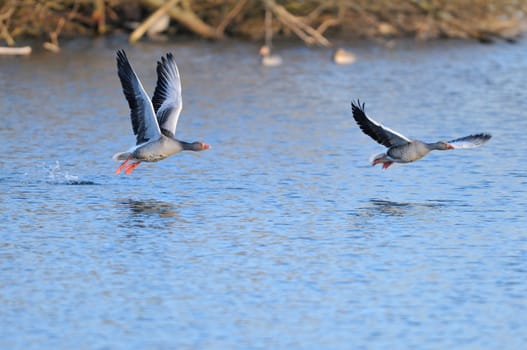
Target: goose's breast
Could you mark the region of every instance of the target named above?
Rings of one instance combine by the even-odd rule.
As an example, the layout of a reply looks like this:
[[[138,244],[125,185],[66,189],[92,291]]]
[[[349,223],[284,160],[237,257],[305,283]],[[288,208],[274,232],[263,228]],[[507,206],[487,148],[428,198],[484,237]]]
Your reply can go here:
[[[173,154],[178,152],[177,151],[172,144],[168,144],[162,139],[160,139],[155,141],[146,143],[136,148],[133,154],[133,156],[135,159],[147,162],[155,162],[164,159]]]
[[[429,149],[425,145],[421,143],[416,143],[412,142],[404,145],[390,148],[387,153],[390,157],[399,162],[404,163],[412,162],[421,159],[429,153]]]

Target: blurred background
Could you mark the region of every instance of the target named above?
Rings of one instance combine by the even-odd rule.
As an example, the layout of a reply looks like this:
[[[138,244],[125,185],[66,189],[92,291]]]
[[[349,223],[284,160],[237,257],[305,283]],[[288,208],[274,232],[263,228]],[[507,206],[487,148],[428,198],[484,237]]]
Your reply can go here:
[[[199,0],[131,0],[59,0],[37,1],[2,0],[0,4],[0,37],[11,47],[22,37],[36,37],[47,44],[49,50],[58,50],[60,38],[101,35],[134,31],[130,39],[136,42],[145,32],[152,38],[163,32],[171,36],[189,34],[206,39],[238,38],[261,40],[268,33],[284,38],[296,37],[310,45],[331,46],[330,38],[337,35],[347,38],[365,38],[385,39],[395,37],[412,37],[423,39],[446,37],[471,38],[485,42],[498,38],[513,40],[525,29],[527,6],[526,0],[451,0],[358,0],[354,1],[338,0],[323,1],[315,0],[300,1],[252,0]],[[266,22],[264,14],[267,10],[275,20]]]

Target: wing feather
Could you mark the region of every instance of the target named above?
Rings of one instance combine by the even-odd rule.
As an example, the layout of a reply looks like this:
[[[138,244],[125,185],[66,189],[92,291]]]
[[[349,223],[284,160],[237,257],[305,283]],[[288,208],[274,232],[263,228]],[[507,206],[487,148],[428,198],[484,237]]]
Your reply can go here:
[[[400,146],[411,142],[411,140],[397,132],[388,128],[368,117],[365,113],[365,104],[361,104],[358,99],[356,103],[352,101],[351,105],[352,107],[353,116],[360,128],[365,134],[369,136],[377,142],[386,147]]]
[[[159,125],[164,134],[174,137],[180,113],[182,109],[182,101],[180,77],[175,59],[170,52],[157,63],[157,74],[158,78],[152,101]]]
[[[136,144],[140,144],[160,137],[161,133],[150,99],[129,62],[124,50],[117,50],[117,61],[118,75],[122,86],[123,92],[129,104],[132,125],[133,131],[136,136]]]
[[[453,140],[446,142],[456,149],[471,148],[478,147],[489,141],[492,136],[487,133],[481,133],[477,134],[473,134]]]

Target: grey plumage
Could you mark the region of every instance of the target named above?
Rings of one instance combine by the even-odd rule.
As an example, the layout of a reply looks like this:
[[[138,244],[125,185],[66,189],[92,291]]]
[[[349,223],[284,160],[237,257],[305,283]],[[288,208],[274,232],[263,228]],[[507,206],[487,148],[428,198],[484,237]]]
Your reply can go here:
[[[209,145],[198,141],[190,143],[178,140],[174,137],[179,116],[182,109],[181,86],[179,74],[173,54],[169,53],[157,63],[157,72],[158,78],[152,101],[148,96],[130,64],[124,51],[120,49],[117,53],[117,64],[118,74],[124,93],[129,105],[133,132],[136,137],[136,146],[125,152],[114,154],[113,159],[117,161],[124,161],[117,169],[115,173],[119,173],[124,167],[126,175],[130,173],[142,162],[155,162],[166,158],[183,150],[198,151],[209,149]],[[135,161],[131,164],[127,164],[128,161]]]
[[[367,116],[365,112],[365,103],[361,105],[360,101],[351,103],[353,116],[358,125],[363,132],[382,145],[388,148],[387,152],[373,156],[372,165],[383,163],[383,169],[387,168],[395,162],[400,163],[409,163],[420,159],[427,155],[431,150],[445,150],[459,148],[470,148],[477,147],[485,143],[491,138],[490,134],[483,133],[470,135],[447,142],[443,141],[432,143],[427,143],[422,141],[409,139],[401,134],[386,127]]]

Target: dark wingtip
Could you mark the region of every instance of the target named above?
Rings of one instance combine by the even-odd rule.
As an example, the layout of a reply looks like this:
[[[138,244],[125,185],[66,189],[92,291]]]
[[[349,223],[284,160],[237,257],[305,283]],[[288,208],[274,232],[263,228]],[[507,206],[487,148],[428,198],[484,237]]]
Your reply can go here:
[[[163,56],[161,57],[161,61],[158,61],[158,64],[163,64],[167,61],[172,60],[174,60],[174,57],[172,53],[169,52],[167,53]]]
[[[492,137],[492,135],[488,133],[477,133],[479,134],[474,134],[470,136],[473,137],[481,139],[485,141],[485,142],[491,139]]]
[[[482,133],[478,135],[483,140],[482,142],[484,143],[488,141],[492,138],[492,135],[488,133]]]
[[[126,59],[127,57],[125,51],[122,49],[118,49],[116,53],[117,57],[117,59]]]
[[[353,111],[360,111],[364,113],[365,113],[365,103],[361,103],[363,104],[361,105],[360,99],[356,99],[358,100],[356,102],[352,100],[351,102],[352,110]]]
[[[117,65],[119,69],[120,69],[128,63],[128,59],[126,54],[124,50],[123,49],[119,49],[118,51],[117,49],[116,55]]]
[[[169,61],[175,61],[173,54],[169,52],[164,56],[162,56],[160,62],[158,59],[157,63],[157,67],[160,68],[161,66],[165,66],[168,62]]]
[[[474,142],[475,145],[480,145],[487,142],[488,141],[492,138],[492,135],[488,133],[476,133],[478,134],[473,134],[450,141],[448,141],[449,143],[454,142],[466,141],[470,141]]]

